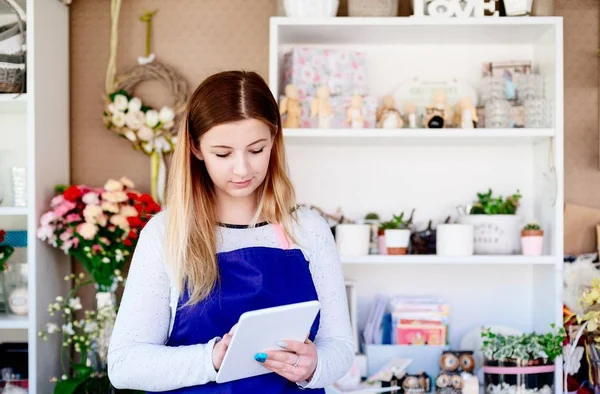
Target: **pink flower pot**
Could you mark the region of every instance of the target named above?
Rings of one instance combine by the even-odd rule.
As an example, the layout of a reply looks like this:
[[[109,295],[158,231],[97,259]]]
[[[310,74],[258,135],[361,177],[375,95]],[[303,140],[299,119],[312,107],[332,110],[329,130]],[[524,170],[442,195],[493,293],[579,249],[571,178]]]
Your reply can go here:
[[[521,237],[522,253],[523,255],[534,256],[538,256],[542,254],[543,246],[543,235],[536,235],[534,236],[525,236]]]

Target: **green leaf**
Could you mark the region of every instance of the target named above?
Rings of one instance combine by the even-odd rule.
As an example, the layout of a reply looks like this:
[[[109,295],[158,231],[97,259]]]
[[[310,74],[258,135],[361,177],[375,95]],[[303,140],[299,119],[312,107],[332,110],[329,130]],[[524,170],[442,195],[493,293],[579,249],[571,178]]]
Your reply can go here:
[[[74,394],[86,381],[89,378],[87,377],[70,378],[66,380],[62,380],[57,383],[54,389],[54,394]]]

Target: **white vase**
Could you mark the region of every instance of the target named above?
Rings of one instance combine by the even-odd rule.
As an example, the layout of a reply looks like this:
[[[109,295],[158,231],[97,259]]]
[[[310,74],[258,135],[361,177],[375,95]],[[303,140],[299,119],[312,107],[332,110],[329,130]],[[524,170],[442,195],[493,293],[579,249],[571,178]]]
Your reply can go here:
[[[335,230],[335,237],[338,253],[342,256],[363,256],[369,254],[371,235],[371,226],[368,224],[337,224]]]
[[[283,3],[286,16],[291,17],[336,17],[339,5],[339,0],[283,0]]]
[[[503,215],[472,214],[459,217],[458,221],[462,224],[471,224],[474,228],[474,254],[479,255],[489,255],[493,254],[502,255],[510,255],[519,254],[521,246],[520,234],[521,220],[520,216],[507,214]]]
[[[436,254],[440,256],[468,256],[474,254],[474,227],[470,224],[439,224],[436,229]]]
[[[410,237],[411,233],[409,229],[385,229],[385,242],[388,255],[402,255],[407,254],[408,247],[410,242]]]

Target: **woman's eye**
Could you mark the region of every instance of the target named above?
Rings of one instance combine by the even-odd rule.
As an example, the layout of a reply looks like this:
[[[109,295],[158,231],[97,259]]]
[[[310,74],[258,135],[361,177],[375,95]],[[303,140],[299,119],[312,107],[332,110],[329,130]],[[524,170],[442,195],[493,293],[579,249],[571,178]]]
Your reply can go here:
[[[262,148],[259,150],[251,151],[252,154],[259,154],[263,152],[264,148]]]
[[[225,158],[229,156],[230,155],[229,153],[219,154],[218,153],[216,154],[215,155],[220,158]]]

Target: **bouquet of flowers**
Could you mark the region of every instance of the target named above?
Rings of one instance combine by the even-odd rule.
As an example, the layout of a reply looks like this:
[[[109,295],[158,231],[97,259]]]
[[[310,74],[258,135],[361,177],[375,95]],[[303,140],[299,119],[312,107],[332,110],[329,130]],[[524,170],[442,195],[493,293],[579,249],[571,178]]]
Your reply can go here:
[[[6,263],[9,258],[13,253],[14,252],[14,248],[10,245],[6,244],[1,244],[4,242],[6,233],[5,231],[0,229],[0,272],[4,271],[8,268]]]
[[[83,185],[65,186],[56,187],[58,193],[50,203],[51,209],[41,216],[37,236],[41,240],[73,256],[82,263],[95,282],[99,291],[113,292],[117,281],[116,272],[121,272],[126,259],[133,251],[140,232],[151,217],[162,209],[149,194],[141,194],[134,190],[134,184],[126,177],[118,181],[111,179],[101,188],[95,188]]]

